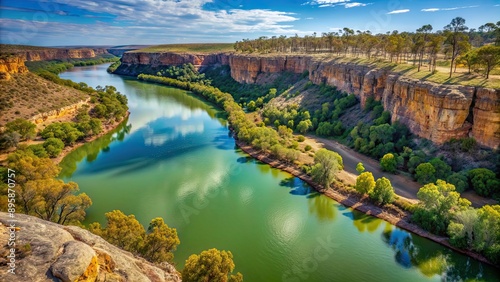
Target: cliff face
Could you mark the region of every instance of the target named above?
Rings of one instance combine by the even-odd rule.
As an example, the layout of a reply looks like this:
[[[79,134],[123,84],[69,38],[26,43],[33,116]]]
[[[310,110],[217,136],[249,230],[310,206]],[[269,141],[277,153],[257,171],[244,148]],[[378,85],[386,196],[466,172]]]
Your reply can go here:
[[[106,54],[107,50],[103,48],[96,48],[94,49],[88,48],[66,49],[60,48],[50,48],[52,49],[40,50],[36,50],[32,51],[30,50],[18,52],[17,55],[21,57],[25,61],[40,61],[45,60],[68,59],[72,59],[91,58],[95,57],[100,54]]]
[[[131,52],[127,52],[123,54],[120,67],[114,72],[118,74],[129,75],[137,75],[143,72],[147,69],[154,71],[160,68],[168,66],[192,63],[197,69],[208,66],[221,65],[229,65],[229,55],[221,53],[215,54],[198,54],[176,53],[153,53]]]
[[[28,70],[24,63],[24,60],[20,57],[10,55],[12,56],[6,56],[0,57],[0,80],[9,80],[10,78],[10,74],[19,73],[24,73],[28,72]]]
[[[444,85],[408,78],[394,74],[387,70],[349,63],[340,63],[333,60],[323,60],[305,56],[278,56],[270,57],[238,55],[232,55],[230,59],[231,77],[241,83],[256,83],[259,74],[281,72],[286,71],[296,73],[302,73],[307,70],[311,81],[316,84],[326,83],[342,91],[355,94],[364,106],[367,98],[372,97],[383,102],[384,109],[391,112],[393,122],[397,120],[408,126],[412,133],[440,144],[452,138],[473,137],[482,145],[491,148],[498,148],[500,143],[500,90],[454,85]]]
[[[384,109],[391,112],[393,121],[397,120],[408,126],[414,134],[440,144],[452,138],[473,137],[482,145],[492,148],[498,148],[500,143],[500,90],[454,85],[443,85],[407,78],[384,69],[350,63],[344,63],[334,60],[308,56],[274,56],[223,54],[197,55],[193,54],[149,53],[128,52],[122,56],[122,65],[116,72],[120,74],[136,75],[147,70],[153,72],[162,66],[190,63],[197,66],[218,65],[229,65],[232,78],[241,83],[256,83],[260,74],[287,72],[299,74],[309,71],[309,80],[316,84],[325,83],[346,92],[355,94],[364,106],[367,98],[372,97],[383,102]]]
[[[34,217],[16,213],[15,229],[8,228],[10,219],[7,213],[0,212],[0,241],[6,244],[10,238],[15,238],[15,265],[10,264],[10,247],[2,246],[2,255],[0,259],[4,269],[0,274],[0,281],[24,282],[29,281],[37,282],[46,281],[135,281],[141,282],[152,281],[164,282],[169,281],[181,281],[180,277],[172,265],[166,264],[161,268],[116,247],[110,244],[100,237],[78,227],[74,226],[64,226],[42,220]],[[9,266],[15,266],[15,275],[8,272]]]

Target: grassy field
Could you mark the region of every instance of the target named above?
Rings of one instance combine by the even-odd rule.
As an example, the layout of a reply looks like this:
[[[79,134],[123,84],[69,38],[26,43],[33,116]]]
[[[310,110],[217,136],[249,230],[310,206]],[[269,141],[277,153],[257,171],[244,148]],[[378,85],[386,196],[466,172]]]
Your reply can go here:
[[[29,119],[36,114],[53,110],[76,103],[87,98],[87,94],[72,88],[59,85],[44,79],[32,73],[26,74],[12,74],[11,80],[5,81],[0,81],[0,126],[17,118]]]
[[[129,52],[191,52],[204,53],[225,52],[234,51],[233,43],[194,43],[192,44],[174,44],[156,45],[141,49],[135,50]]]

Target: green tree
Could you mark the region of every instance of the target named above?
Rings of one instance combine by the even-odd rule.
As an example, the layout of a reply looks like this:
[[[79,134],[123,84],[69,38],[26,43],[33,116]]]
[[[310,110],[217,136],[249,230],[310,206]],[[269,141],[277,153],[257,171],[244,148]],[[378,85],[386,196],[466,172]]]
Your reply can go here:
[[[357,177],[356,181],[355,188],[359,193],[363,194],[367,194],[371,193],[372,189],[375,187],[376,183],[373,176],[371,172],[363,172]]]
[[[251,101],[247,104],[247,110],[250,112],[252,112],[256,110],[256,105],[254,101],[253,100]]]
[[[102,229],[99,223],[94,223],[89,226],[90,231],[102,237],[110,243],[123,249],[134,253],[138,253],[138,251],[143,245],[145,234],[144,228],[136,219],[134,215],[126,215],[122,212],[118,210],[114,210],[105,214],[107,221],[106,227]]]
[[[4,130],[8,133],[10,133],[17,132],[22,140],[31,139],[35,137],[36,135],[36,130],[35,132],[36,127],[35,124],[21,118],[19,118],[15,120],[10,122],[5,125],[6,130]]]
[[[318,183],[320,183],[326,189],[328,189],[330,185],[334,180],[335,176],[338,171],[343,169],[343,165],[342,158],[338,153],[322,148],[315,153],[314,159],[315,163],[312,168],[311,171],[312,178]]]
[[[461,193],[469,189],[469,185],[468,180],[467,173],[462,172],[458,172],[450,175],[446,180],[449,183],[454,185],[456,189],[457,192]]]
[[[59,155],[64,147],[64,143],[58,138],[48,138],[43,144],[43,146],[50,157],[54,158],[58,156],[60,156]]]
[[[460,198],[460,194],[455,191],[455,187],[453,185],[438,179],[436,183],[430,183],[422,187],[417,194],[417,196],[420,202],[418,207],[413,215],[413,220],[425,229],[437,234],[444,234],[452,217],[458,212],[468,209],[471,203],[466,199]]]
[[[482,196],[489,196],[495,193],[500,190],[500,180],[496,178],[496,176],[494,172],[488,169],[484,168],[477,168],[469,171],[469,178],[473,188],[476,192],[478,194]]]
[[[304,134],[311,128],[312,128],[312,122],[308,119],[307,119],[299,122],[296,128],[299,133]]]
[[[74,182],[65,183],[61,180],[51,178],[47,179],[41,179],[29,181],[23,186],[20,196],[25,207],[25,211],[33,211],[26,214],[33,214],[45,220],[55,222],[59,224],[78,223],[85,218],[85,211],[92,203],[91,199],[84,193],[74,195],[79,190],[78,185]],[[28,198],[32,201],[27,201]]]
[[[365,170],[365,169],[362,163],[360,162],[359,162],[356,167],[356,170],[358,173],[359,174],[363,173]]]
[[[451,78],[456,58],[463,52],[460,47],[462,43],[468,41],[468,36],[464,32],[469,28],[465,24],[465,19],[459,17],[455,17],[457,18],[452,19],[451,23],[444,27],[446,38],[445,42],[449,47],[451,62],[450,69],[449,78]]]
[[[437,179],[447,180],[445,179],[450,175],[452,171],[450,166],[445,162],[439,158],[434,158],[429,161],[429,163],[434,167],[435,171],[434,176]]]
[[[476,210],[471,208],[465,210],[457,212],[452,219],[448,227],[447,232],[450,237],[450,243],[460,248],[464,248],[472,249],[474,242],[474,235],[478,220],[478,214]]]
[[[383,171],[387,171],[393,173],[396,171],[397,164],[397,160],[395,156],[391,153],[388,153],[383,156],[380,161],[380,164]]]
[[[221,282],[232,281],[242,281],[242,276],[239,272],[236,277],[232,277],[231,273],[234,269],[233,254],[229,251],[220,251],[214,248],[203,252],[199,255],[194,254],[189,257],[186,261],[184,269],[182,271],[182,280],[188,282],[211,281],[217,281]]]
[[[436,179],[435,175],[436,171],[433,165],[432,164],[427,162],[428,163],[422,163],[418,165],[415,171],[416,175],[415,174],[416,179],[419,183],[424,184],[431,183],[436,181]]]
[[[500,205],[486,205],[479,209],[478,210],[478,215],[479,219],[477,225],[477,230],[474,235],[475,235],[475,242],[474,249],[478,251],[483,252],[490,261],[494,263],[498,266],[500,266]]]
[[[389,179],[388,179],[384,177],[377,179],[375,186],[371,192],[369,194],[370,198],[376,202],[383,205],[391,203],[394,201],[395,195],[394,190],[391,183]]]
[[[177,233],[176,228],[169,228],[162,218],[154,218],[150,223],[145,237],[143,246],[141,252],[142,256],[146,259],[152,262],[172,262],[173,258],[173,252],[180,243]]]
[[[489,78],[489,74],[496,66],[500,64],[500,46],[498,46],[487,45],[479,48],[477,52],[477,59],[479,63],[483,66],[485,71],[485,75],[487,79]]]

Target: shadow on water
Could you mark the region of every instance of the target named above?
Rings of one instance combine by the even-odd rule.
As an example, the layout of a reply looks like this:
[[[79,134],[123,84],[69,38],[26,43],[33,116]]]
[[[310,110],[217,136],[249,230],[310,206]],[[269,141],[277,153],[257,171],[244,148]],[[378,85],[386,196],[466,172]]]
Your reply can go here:
[[[231,136],[230,132],[225,128],[217,128],[217,133],[214,138],[212,142],[217,149],[226,150],[234,150],[235,144],[234,140]]]
[[[409,268],[416,267],[421,273],[427,277],[432,277],[440,274],[442,281],[486,281],[498,279],[500,272],[494,273],[484,271],[482,264],[467,256],[454,254],[451,250],[439,245],[434,242],[428,241],[418,236],[414,236],[408,232],[391,226],[391,228],[386,230],[382,233],[382,240],[395,252],[394,257],[396,262],[401,266],[405,268]]]
[[[280,181],[279,185],[283,187],[287,187],[291,189],[289,193],[293,195],[307,196],[313,193],[316,193],[316,190],[305,183],[296,177],[291,176]]]

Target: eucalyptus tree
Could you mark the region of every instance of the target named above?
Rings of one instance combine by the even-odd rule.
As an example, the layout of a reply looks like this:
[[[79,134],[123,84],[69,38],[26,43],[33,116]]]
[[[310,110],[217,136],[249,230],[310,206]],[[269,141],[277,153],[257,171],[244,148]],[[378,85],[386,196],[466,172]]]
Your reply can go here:
[[[464,33],[469,29],[465,24],[465,19],[459,17],[455,17],[457,18],[452,19],[451,23],[444,27],[446,39],[445,44],[447,44],[451,53],[450,56],[451,60],[449,78],[451,78],[456,58],[463,52],[463,42],[468,40],[468,35]]]

